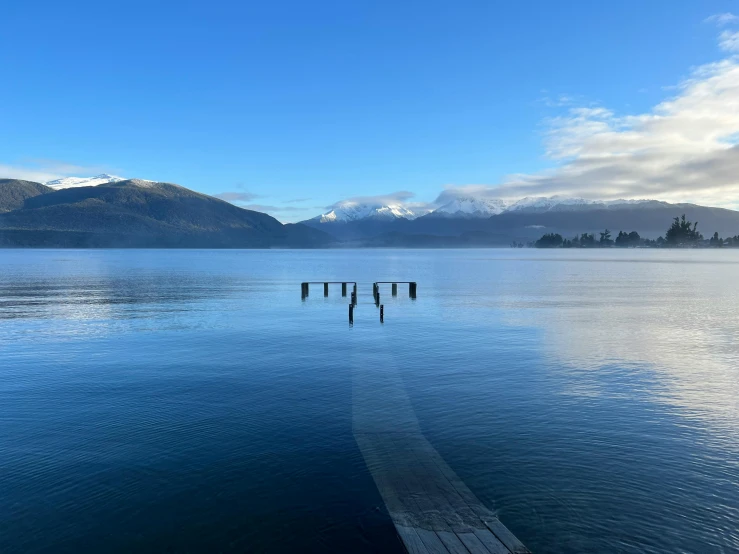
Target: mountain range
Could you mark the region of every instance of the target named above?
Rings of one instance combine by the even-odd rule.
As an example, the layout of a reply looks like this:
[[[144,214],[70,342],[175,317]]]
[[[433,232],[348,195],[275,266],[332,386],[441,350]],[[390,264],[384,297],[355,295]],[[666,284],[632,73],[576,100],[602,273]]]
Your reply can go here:
[[[179,248],[281,248],[324,247],[335,241],[324,232],[299,224],[283,224],[267,214],[240,208],[229,203],[174,184],[116,178],[93,186],[87,184],[93,180],[57,183],[58,190],[42,184],[19,180],[0,179],[0,247],[156,247]]]
[[[739,211],[688,204],[675,204],[654,200],[627,200],[601,201],[559,196],[523,198],[515,201],[466,194],[446,195],[445,201],[433,206],[347,201],[338,203],[325,213],[297,224],[283,224],[267,214],[238,207],[225,201],[172,184],[102,174],[88,178],[70,177],[42,183],[12,179],[0,179],[0,247],[170,247],[211,248],[314,248],[342,246],[361,247],[437,247],[504,246],[514,242],[529,242],[547,233],[559,233],[568,238],[584,232],[596,233],[607,228],[613,231],[636,231],[644,238],[655,238],[662,235],[675,217],[684,213],[689,219],[699,222],[699,229],[706,237],[716,231],[723,236],[739,235]]]
[[[436,207],[414,208],[399,204],[361,203],[354,201],[346,201],[338,203],[328,212],[307,220],[316,223],[345,223],[370,218],[379,218],[387,220],[402,219],[413,220],[426,215],[459,218],[486,218],[508,212],[532,212],[541,213],[549,211],[569,211],[583,209],[606,209],[619,206],[640,204],[650,202],[649,200],[615,200],[605,201],[566,197],[557,195],[549,197],[526,197],[514,201],[498,198],[491,198],[482,196],[456,195],[452,199]]]
[[[708,207],[692,204],[675,204],[654,200],[594,200],[561,196],[543,197],[527,197],[513,201],[495,198],[460,195],[436,207],[417,211],[398,205],[339,203],[326,213],[302,222],[308,226],[326,231],[340,241],[359,246],[499,246],[517,242],[529,242],[547,233],[558,233],[568,238],[583,233],[597,233],[607,228],[613,231],[637,231],[643,238],[656,238],[664,234],[674,217],[684,214],[690,219],[699,222],[699,228],[706,236],[716,231],[723,236],[733,236],[739,233],[739,211]]]

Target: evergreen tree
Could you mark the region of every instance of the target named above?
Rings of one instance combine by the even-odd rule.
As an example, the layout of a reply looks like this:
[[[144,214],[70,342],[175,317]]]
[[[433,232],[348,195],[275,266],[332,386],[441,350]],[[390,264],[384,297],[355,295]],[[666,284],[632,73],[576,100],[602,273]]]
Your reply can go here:
[[[609,246],[613,244],[613,240],[611,238],[611,232],[607,229],[604,230],[604,231],[600,233],[600,241],[599,241],[601,246]]]
[[[536,241],[535,246],[538,248],[555,248],[563,246],[563,239],[561,235],[557,233],[550,233],[543,235],[540,239]]]
[[[709,241],[709,245],[711,246],[718,247],[722,247],[724,242],[722,238],[719,237],[718,232],[715,232],[713,236]]]
[[[641,238],[637,231],[633,231],[627,234],[627,233],[620,231],[615,241],[615,245],[619,247],[633,247],[638,246],[641,242]]]
[[[596,247],[596,242],[593,234],[582,233],[579,241],[581,247]]]
[[[675,217],[673,222],[667,231],[665,237],[666,241],[670,246],[674,246],[688,244],[694,244],[703,238],[701,234],[697,230],[697,226],[698,222],[692,223],[686,219],[685,213],[680,217]]]

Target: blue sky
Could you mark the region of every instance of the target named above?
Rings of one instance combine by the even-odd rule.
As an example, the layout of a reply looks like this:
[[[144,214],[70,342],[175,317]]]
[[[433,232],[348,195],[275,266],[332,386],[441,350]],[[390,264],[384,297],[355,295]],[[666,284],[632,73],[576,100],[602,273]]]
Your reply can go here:
[[[232,201],[259,206],[285,221],[307,218],[340,199],[381,194],[412,202],[432,202],[445,187],[511,194],[584,193],[569,164],[593,153],[592,126],[606,125],[609,135],[643,130],[646,118],[661,111],[660,102],[696,93],[690,87],[718,76],[733,87],[735,20],[707,17],[739,11],[736,1],[494,2],[36,2],[8,1],[2,7],[0,114],[0,171],[12,177],[41,178],[104,172],[176,183],[210,194],[227,194]],[[677,197],[669,187],[636,186],[643,176],[630,176],[636,185],[622,190],[595,177],[591,195],[658,196],[732,206],[737,198],[727,183],[706,191],[682,183]],[[731,109],[734,101],[716,93],[712,107]],[[739,129],[727,128],[717,140],[734,140]]]

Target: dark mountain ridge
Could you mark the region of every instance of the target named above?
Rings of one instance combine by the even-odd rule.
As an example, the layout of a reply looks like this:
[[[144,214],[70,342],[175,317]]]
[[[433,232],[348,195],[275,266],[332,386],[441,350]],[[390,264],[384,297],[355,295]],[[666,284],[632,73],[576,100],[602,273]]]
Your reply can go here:
[[[36,196],[46,194],[54,191],[50,187],[34,182],[22,180],[8,179],[0,179],[0,213],[2,213],[18,209],[23,207],[25,201]]]
[[[0,214],[0,246],[119,247],[248,248],[295,247],[326,247],[333,241],[326,233],[300,225],[284,225],[269,215],[240,208],[229,203],[173,184],[133,180],[101,185],[54,190],[38,184],[40,193],[33,196],[27,194],[19,208]],[[0,183],[0,198],[15,198],[29,188],[27,182],[7,180]]]

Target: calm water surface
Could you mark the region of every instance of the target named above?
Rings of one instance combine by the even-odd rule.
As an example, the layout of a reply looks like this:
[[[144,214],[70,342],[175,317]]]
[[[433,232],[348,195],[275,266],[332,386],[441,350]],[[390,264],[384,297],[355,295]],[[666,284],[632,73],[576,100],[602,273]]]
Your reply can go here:
[[[0,251],[0,552],[403,552],[382,501],[352,435],[352,364],[380,364],[391,355],[426,437],[479,498],[534,552],[739,553],[739,251],[594,251],[474,250],[452,251]],[[353,328],[347,325],[347,303],[336,286],[325,299],[319,286],[301,303],[301,280],[359,280],[359,300]],[[417,280],[418,298],[412,302],[402,286],[396,299],[384,290],[385,323],[381,326],[370,294],[373,280]]]

